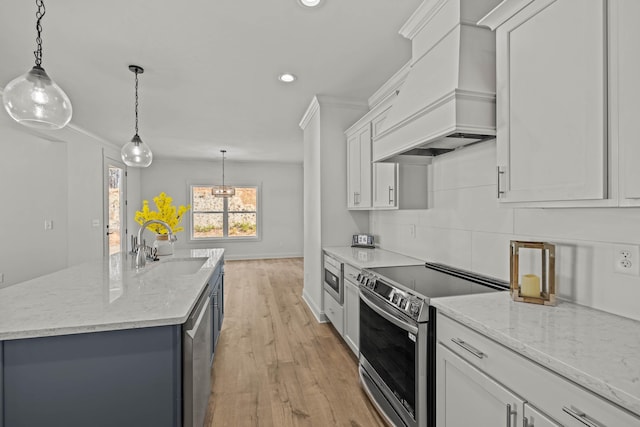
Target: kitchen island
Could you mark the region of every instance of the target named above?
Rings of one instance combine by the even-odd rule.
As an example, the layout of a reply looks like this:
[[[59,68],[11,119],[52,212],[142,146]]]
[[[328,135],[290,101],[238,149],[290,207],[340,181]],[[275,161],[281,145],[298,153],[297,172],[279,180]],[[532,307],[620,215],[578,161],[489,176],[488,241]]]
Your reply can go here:
[[[44,425],[87,426],[182,426],[186,411],[183,400],[189,393],[183,383],[183,328],[199,305],[213,290],[220,291],[224,250],[220,249],[182,250],[157,262],[148,262],[144,269],[131,268],[131,255],[117,254],[105,259],[72,267],[0,290],[0,427]],[[212,325],[208,333],[214,335],[217,328]],[[205,322],[212,322],[216,316],[210,315]],[[207,343],[216,341],[213,335]]]

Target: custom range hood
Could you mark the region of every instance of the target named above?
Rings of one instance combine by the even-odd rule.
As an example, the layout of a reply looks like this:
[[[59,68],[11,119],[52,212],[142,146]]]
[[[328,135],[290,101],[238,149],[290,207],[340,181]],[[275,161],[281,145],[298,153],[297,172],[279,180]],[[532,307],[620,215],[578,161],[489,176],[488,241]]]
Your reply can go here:
[[[413,162],[417,158],[427,158],[445,153],[461,147],[494,138],[496,134],[495,83],[495,35],[489,29],[477,26],[477,22],[498,4],[501,0],[425,0],[400,31],[401,35],[412,41],[412,57],[407,75],[385,119],[380,132],[373,139],[372,157],[374,162],[384,161]]]

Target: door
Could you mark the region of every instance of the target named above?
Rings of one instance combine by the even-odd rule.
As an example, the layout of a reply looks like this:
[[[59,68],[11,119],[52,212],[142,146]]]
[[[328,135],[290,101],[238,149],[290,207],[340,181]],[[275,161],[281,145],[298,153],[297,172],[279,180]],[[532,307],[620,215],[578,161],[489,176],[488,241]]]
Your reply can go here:
[[[358,356],[359,352],[359,288],[349,280],[344,279],[344,338],[351,350]]]
[[[126,223],[126,168],[124,164],[111,158],[105,157],[104,165],[105,183],[105,205],[104,220],[105,228],[104,251],[105,255],[111,255],[115,253],[126,251],[126,238],[127,234]]]
[[[392,208],[397,207],[396,197],[397,191],[397,163],[373,163],[374,187],[374,197],[373,204],[374,208]]]
[[[536,0],[498,28],[496,33],[498,98],[497,139],[499,200],[503,202],[532,202],[586,200],[599,200],[607,197],[607,69],[606,0]]]
[[[437,394],[436,427],[481,426],[504,427],[522,427],[522,416],[521,411],[524,401],[516,395],[440,344],[437,347]]]
[[[348,154],[347,158],[348,168],[348,201],[347,199],[348,208],[371,208],[371,127],[369,122],[368,124],[349,137],[347,142],[348,148]]]

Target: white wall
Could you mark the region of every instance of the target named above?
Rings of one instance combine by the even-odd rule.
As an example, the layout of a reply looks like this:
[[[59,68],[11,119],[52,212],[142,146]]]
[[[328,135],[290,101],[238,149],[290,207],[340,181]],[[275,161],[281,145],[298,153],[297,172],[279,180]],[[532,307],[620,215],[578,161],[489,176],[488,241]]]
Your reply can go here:
[[[5,286],[22,281],[66,267],[67,263],[67,146],[63,143],[49,141],[23,132],[18,123],[14,124],[3,111],[0,120],[0,222],[2,230],[0,234],[0,273],[4,274],[4,281],[0,286]],[[45,220],[53,220],[53,229],[45,232],[44,225]]]
[[[225,161],[225,183],[231,185],[260,185],[262,193],[260,200],[263,206],[259,209],[261,216],[261,239],[257,241],[188,242],[188,232],[190,225],[188,216],[182,221],[185,231],[177,234],[176,248],[220,247],[225,249],[225,259],[238,259],[296,257],[302,256],[303,234],[303,196],[302,189],[303,172],[301,163],[234,162],[230,150]],[[129,206],[132,215],[142,207],[141,200],[146,199],[150,201],[150,208],[154,208],[152,198],[163,191],[172,197],[175,205],[185,205],[189,203],[189,184],[221,184],[221,161],[217,159],[208,161],[163,160],[157,159],[141,173],[141,198],[138,206],[132,202]],[[152,237],[144,233],[148,240]]]
[[[0,197],[1,203],[0,222],[3,226],[0,247],[0,273],[5,274],[1,288],[103,256],[103,239],[105,230],[103,219],[104,194],[103,189],[103,152],[118,159],[120,153],[116,147],[69,127],[58,131],[34,132],[14,122],[5,114],[0,114]],[[139,173],[129,174],[129,198],[139,199]],[[53,230],[44,230],[44,220],[53,220]],[[98,228],[92,225],[96,218],[99,222]]]
[[[509,281],[509,240],[548,241],[556,245],[556,267],[558,293],[564,299],[640,320],[640,277],[613,273],[613,243],[640,244],[640,208],[515,209],[500,205],[496,202],[495,141],[483,143],[435,158],[430,168],[429,182],[424,184],[429,191],[429,209],[404,211],[372,212],[370,216],[371,228],[382,248],[431,261],[443,263]],[[416,238],[411,238],[410,225],[416,225]]]
[[[323,305],[323,267],[322,248],[326,246],[350,246],[352,234],[368,232],[368,211],[347,211],[347,173],[346,154],[347,150],[344,132],[366,112],[366,105],[330,97],[316,96],[312,101],[303,118],[300,125],[303,130],[304,158],[304,228],[305,232],[304,251],[304,277],[303,298],[319,320],[324,318]]]

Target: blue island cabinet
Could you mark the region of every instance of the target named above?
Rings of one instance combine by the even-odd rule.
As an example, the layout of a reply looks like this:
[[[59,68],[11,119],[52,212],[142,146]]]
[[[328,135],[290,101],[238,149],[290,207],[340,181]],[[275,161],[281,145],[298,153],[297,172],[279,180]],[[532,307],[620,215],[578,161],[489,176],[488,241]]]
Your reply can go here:
[[[184,408],[186,396],[183,374],[184,358],[183,331],[184,325],[173,325],[0,341],[0,427],[62,426],[67,427],[181,427],[188,408]],[[210,348],[212,362],[223,319],[223,260],[220,260],[208,282],[212,306]],[[210,399],[207,393],[202,399]]]
[[[2,414],[1,427],[54,426],[77,427],[96,426],[177,427],[182,425],[182,388],[181,325],[167,326],[4,341],[2,345]]]

